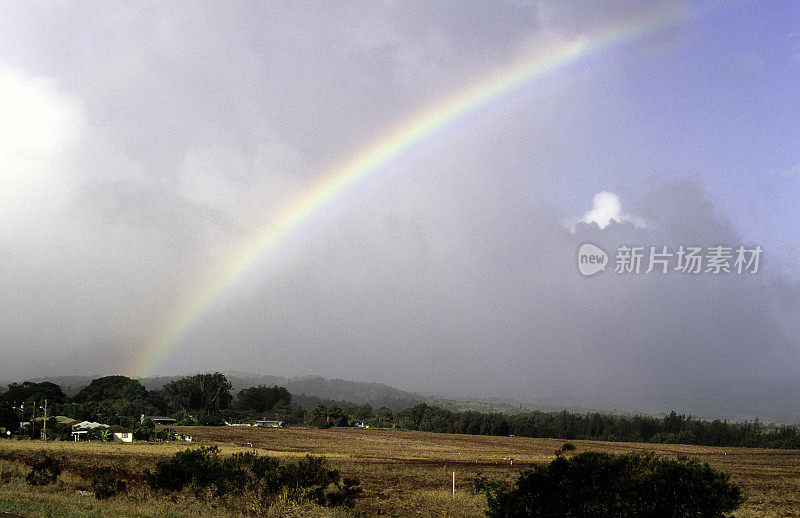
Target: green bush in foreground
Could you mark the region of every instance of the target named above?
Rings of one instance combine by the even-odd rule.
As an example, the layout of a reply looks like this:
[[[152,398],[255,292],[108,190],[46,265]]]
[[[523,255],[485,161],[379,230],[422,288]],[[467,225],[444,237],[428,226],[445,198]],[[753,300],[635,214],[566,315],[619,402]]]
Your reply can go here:
[[[37,486],[41,486],[55,483],[58,477],[61,473],[63,469],[63,460],[52,456],[45,452],[41,452],[32,466],[31,472],[26,477],[26,482],[30,485]]]
[[[486,492],[488,508],[485,513],[490,517],[619,517],[626,516],[649,517],[721,517],[737,508],[743,500],[739,488],[728,481],[730,476],[694,459],[680,457],[676,460],[657,457],[651,452],[616,455],[599,452],[585,452],[570,458],[559,456],[549,464],[538,465],[533,469],[522,472],[513,486],[488,480],[484,476],[475,480],[475,487]]]
[[[235,454],[222,459],[216,446],[185,450],[158,462],[155,472],[147,472],[148,483],[152,489],[173,492],[188,487],[199,493],[208,488],[217,497],[230,494],[240,494],[246,491],[256,493],[262,501],[268,502],[284,490],[291,498],[312,500],[321,505],[351,507],[361,492],[358,478],[346,478],[341,481],[339,471],[328,469],[327,460],[323,457],[307,456],[296,461],[282,464],[278,459],[249,452]]]

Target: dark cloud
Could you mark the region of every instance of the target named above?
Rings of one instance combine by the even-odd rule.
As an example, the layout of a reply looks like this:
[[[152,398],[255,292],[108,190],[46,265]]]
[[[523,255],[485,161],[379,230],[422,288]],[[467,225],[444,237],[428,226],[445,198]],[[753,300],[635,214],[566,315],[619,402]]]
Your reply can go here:
[[[160,373],[220,369],[250,370],[285,375],[309,373],[385,382],[409,389],[649,411],[678,410],[704,414],[786,416],[793,407],[800,291],[768,249],[759,275],[617,275],[612,270],[587,279],[577,273],[576,252],[582,242],[593,242],[612,254],[622,244],[652,246],[760,244],[744,239],[699,178],[656,177],[643,189],[647,152],[636,150],[637,122],[626,105],[615,111],[608,85],[594,85],[588,65],[520,89],[412,147],[320,210],[241,280],[194,326]],[[23,155],[0,144],[7,202],[0,209],[0,378],[50,374],[107,374],[133,364],[172,309],[198,290],[198,283],[309,186],[415,113],[486,77],[530,47],[644,13],[641,6],[590,3],[582,6],[521,2],[470,9],[427,4],[259,6],[235,10],[221,4],[110,6],[104,3],[72,9],[9,8],[0,25],[0,86],[21,85],[50,110],[34,129],[58,123],[64,138],[31,142]],[[565,225],[591,210],[591,194],[606,190],[618,194],[626,217],[604,228],[579,222],[572,233]],[[620,115],[628,126],[606,131]]]

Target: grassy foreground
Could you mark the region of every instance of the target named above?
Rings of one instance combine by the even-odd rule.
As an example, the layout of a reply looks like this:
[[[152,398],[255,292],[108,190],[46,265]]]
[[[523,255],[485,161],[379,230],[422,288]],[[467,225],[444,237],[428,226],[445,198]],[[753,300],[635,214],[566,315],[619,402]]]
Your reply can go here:
[[[563,440],[477,436],[337,428],[326,430],[300,428],[276,429],[189,427],[179,430],[195,437],[196,443],[83,443],[0,440],[0,510],[26,516],[239,516],[256,515],[279,516],[357,516],[383,514],[391,516],[420,515],[466,517],[483,516],[484,497],[471,493],[471,478],[479,471],[492,478],[515,479],[518,472],[534,463],[551,461]],[[324,455],[343,476],[359,476],[364,493],[353,510],[324,508],[308,502],[296,503],[282,497],[268,507],[245,496],[222,501],[186,493],[168,496],[152,493],[140,476],[160,459],[189,447],[215,444],[226,454],[248,450],[283,458],[294,458],[307,454]],[[734,516],[800,516],[800,451],[574,441],[578,452],[593,450],[617,453],[645,449],[669,456],[683,455],[694,456],[732,474],[732,481],[743,488],[747,501]],[[97,466],[118,465],[133,474],[126,493],[101,502],[85,492],[91,489],[91,474]],[[23,481],[37,452],[43,449],[67,458],[67,466],[57,485],[31,488]],[[452,495],[453,471],[456,477],[456,495]]]

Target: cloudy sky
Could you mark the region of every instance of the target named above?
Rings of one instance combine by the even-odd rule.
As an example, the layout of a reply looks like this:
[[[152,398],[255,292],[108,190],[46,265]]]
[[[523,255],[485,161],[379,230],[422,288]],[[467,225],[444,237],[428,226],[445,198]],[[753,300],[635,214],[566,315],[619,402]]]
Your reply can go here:
[[[707,416],[800,419],[800,349],[800,6],[793,2],[635,3],[485,2],[242,3],[29,3],[0,1],[0,380],[52,375],[171,374],[223,369],[283,375],[309,374],[386,383],[409,390],[655,412],[673,409]],[[169,349],[160,332],[186,300],[224,282],[215,275],[295,200],[393,131],[531,54],[561,48],[567,42],[638,24],[645,19],[665,20],[644,33],[586,54],[479,106],[409,147],[310,215],[276,247],[222,292],[158,365],[144,367],[148,351]],[[682,273],[673,255],[666,274],[653,271],[615,272],[620,246],[677,250],[681,247],[762,247],[758,273]],[[577,251],[587,241],[609,253],[607,269],[587,278],[579,273]]]

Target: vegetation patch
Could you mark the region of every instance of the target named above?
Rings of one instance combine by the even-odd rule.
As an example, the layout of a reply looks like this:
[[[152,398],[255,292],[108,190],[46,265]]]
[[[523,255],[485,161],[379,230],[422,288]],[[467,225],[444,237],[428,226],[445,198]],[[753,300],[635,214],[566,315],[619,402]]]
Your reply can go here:
[[[600,452],[585,452],[570,458],[559,456],[548,464],[540,464],[521,473],[514,485],[490,480],[484,477],[475,477],[474,487],[485,492],[487,499],[487,515],[494,518],[527,516],[532,517],[572,516],[612,517],[625,516],[656,517],[662,516],[681,517],[721,517],[737,508],[743,500],[739,487],[729,482],[729,476],[696,459],[681,457],[674,459],[657,457],[651,452],[634,452],[617,455]]]
[[[116,495],[126,490],[126,485],[127,472],[116,466],[106,466],[95,469],[92,478],[92,489],[97,499],[106,499]]]
[[[46,452],[41,452],[34,463],[30,472],[26,477],[26,481],[29,485],[36,486],[42,486],[55,483],[63,470],[63,459],[52,456]]]
[[[351,507],[362,491],[357,478],[341,478],[338,470],[330,469],[325,458],[308,455],[296,461],[281,464],[279,459],[250,452],[241,452],[226,458],[221,458],[217,446],[185,450],[158,462],[155,472],[147,472],[148,483],[152,489],[167,492],[176,492],[188,487],[199,495],[208,490],[216,497],[231,494],[237,495],[250,491],[263,501],[274,501],[279,494],[288,493],[289,497],[298,500],[311,500],[320,505]]]

